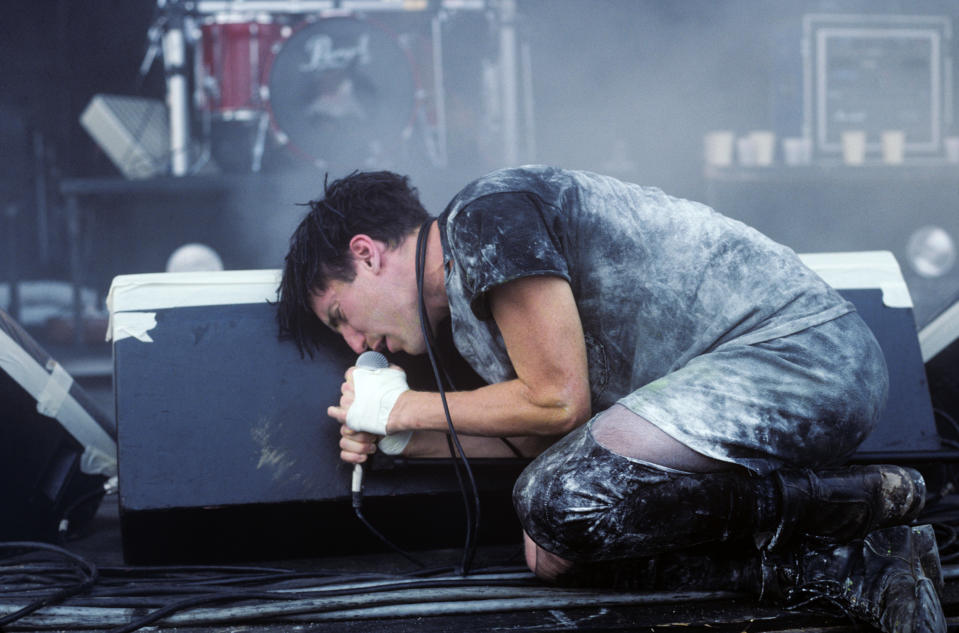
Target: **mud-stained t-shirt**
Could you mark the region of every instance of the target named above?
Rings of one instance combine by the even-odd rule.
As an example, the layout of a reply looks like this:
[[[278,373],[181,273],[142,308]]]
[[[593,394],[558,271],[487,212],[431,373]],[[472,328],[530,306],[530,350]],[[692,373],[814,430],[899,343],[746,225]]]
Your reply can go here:
[[[792,250],[702,204],[669,196],[658,189],[627,183],[592,173],[533,166],[496,171],[473,182],[456,195],[439,218],[454,341],[460,353],[487,382],[500,382],[516,377],[500,333],[490,314],[489,292],[498,286],[523,277],[558,276],[570,282],[586,339],[593,411],[605,409],[621,397],[683,366],[691,359],[731,343],[750,344],[785,336],[833,319],[855,309],[797,258]],[[543,349],[564,342],[542,340]]]

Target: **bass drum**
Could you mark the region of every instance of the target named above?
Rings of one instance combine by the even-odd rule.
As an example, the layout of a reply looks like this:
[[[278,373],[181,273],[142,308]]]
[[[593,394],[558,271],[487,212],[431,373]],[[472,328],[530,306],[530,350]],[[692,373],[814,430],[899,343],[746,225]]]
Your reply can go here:
[[[352,169],[377,166],[410,132],[414,117],[417,83],[411,57],[396,36],[372,22],[351,17],[334,17],[303,23],[283,42],[273,61],[269,78],[269,107],[277,140],[297,155],[324,169],[330,166]]]

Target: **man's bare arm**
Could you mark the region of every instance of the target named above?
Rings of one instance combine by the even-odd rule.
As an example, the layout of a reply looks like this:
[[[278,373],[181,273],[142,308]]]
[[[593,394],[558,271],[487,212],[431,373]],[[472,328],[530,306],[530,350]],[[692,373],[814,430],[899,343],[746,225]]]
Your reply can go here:
[[[517,375],[516,379],[472,390],[447,393],[451,417],[468,456],[496,457],[513,455],[499,437],[513,437],[523,456],[535,456],[562,435],[586,421],[590,414],[590,397],[584,335],[572,293],[567,281],[556,277],[530,277],[511,282],[491,291],[491,308]],[[444,434],[448,427],[439,393],[408,391],[401,395],[390,413],[387,430],[392,433],[408,430],[417,431],[403,454],[418,457],[441,457],[449,454]],[[375,436],[353,431],[344,426],[340,443],[342,459],[354,463],[362,461],[374,450]],[[339,406],[330,407],[328,413],[343,424],[352,398],[352,390],[348,380],[344,385],[344,397]]]
[[[504,338],[517,378],[471,391],[456,392],[447,394],[451,414],[457,430],[465,434],[487,436],[555,436],[564,434],[587,420],[590,414],[590,397],[584,335],[570,287],[565,280],[555,277],[532,277],[514,281],[493,290],[490,297],[493,316]],[[392,411],[387,428],[391,432],[406,430],[444,431],[447,427],[439,394],[409,391],[401,395]]]

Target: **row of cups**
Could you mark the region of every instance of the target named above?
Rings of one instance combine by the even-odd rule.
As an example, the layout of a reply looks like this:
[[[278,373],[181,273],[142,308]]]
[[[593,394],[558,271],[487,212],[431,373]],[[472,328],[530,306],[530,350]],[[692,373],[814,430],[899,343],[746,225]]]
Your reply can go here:
[[[852,165],[860,165],[865,162],[866,146],[866,133],[861,130],[846,130],[840,133],[843,162]],[[903,161],[905,141],[905,133],[900,130],[884,130],[880,134],[881,144],[882,161],[887,164],[901,164]]]
[[[776,135],[771,131],[757,130],[738,137],[732,131],[716,130],[706,134],[704,138],[704,154],[707,165],[730,166],[734,163],[734,153],[739,165],[750,167],[772,165],[775,161]],[[843,162],[850,165],[861,165],[866,161],[867,137],[864,130],[846,130],[841,133],[841,145]],[[782,138],[782,160],[787,165],[806,165],[812,162],[812,139],[798,137]],[[885,130],[880,135],[882,161],[887,164],[901,164],[904,158],[905,134],[900,130]],[[950,137],[945,140],[946,157],[951,162],[959,162],[959,137]]]
[[[704,157],[708,165],[724,167],[733,165],[734,161],[743,166],[767,166],[775,163],[776,136],[774,132],[765,130],[752,131],[738,138],[734,132],[726,130],[715,130],[707,133],[704,138]],[[783,159],[786,164],[802,165],[810,163],[812,158],[812,145],[810,139],[800,138],[782,138]]]

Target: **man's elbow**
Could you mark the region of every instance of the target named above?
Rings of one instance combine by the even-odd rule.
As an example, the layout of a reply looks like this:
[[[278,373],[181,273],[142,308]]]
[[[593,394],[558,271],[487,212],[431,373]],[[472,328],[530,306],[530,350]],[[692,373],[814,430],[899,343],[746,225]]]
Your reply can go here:
[[[535,420],[531,419],[532,425],[528,428],[535,435],[561,436],[566,434],[585,423],[591,415],[590,395],[589,390],[577,387],[553,385],[532,390],[527,384],[524,390],[525,399],[532,407],[531,413]]]
[[[566,400],[556,411],[557,415],[552,425],[554,434],[564,435],[584,424],[590,418],[591,412],[590,402],[588,396],[584,397],[580,396]]]

